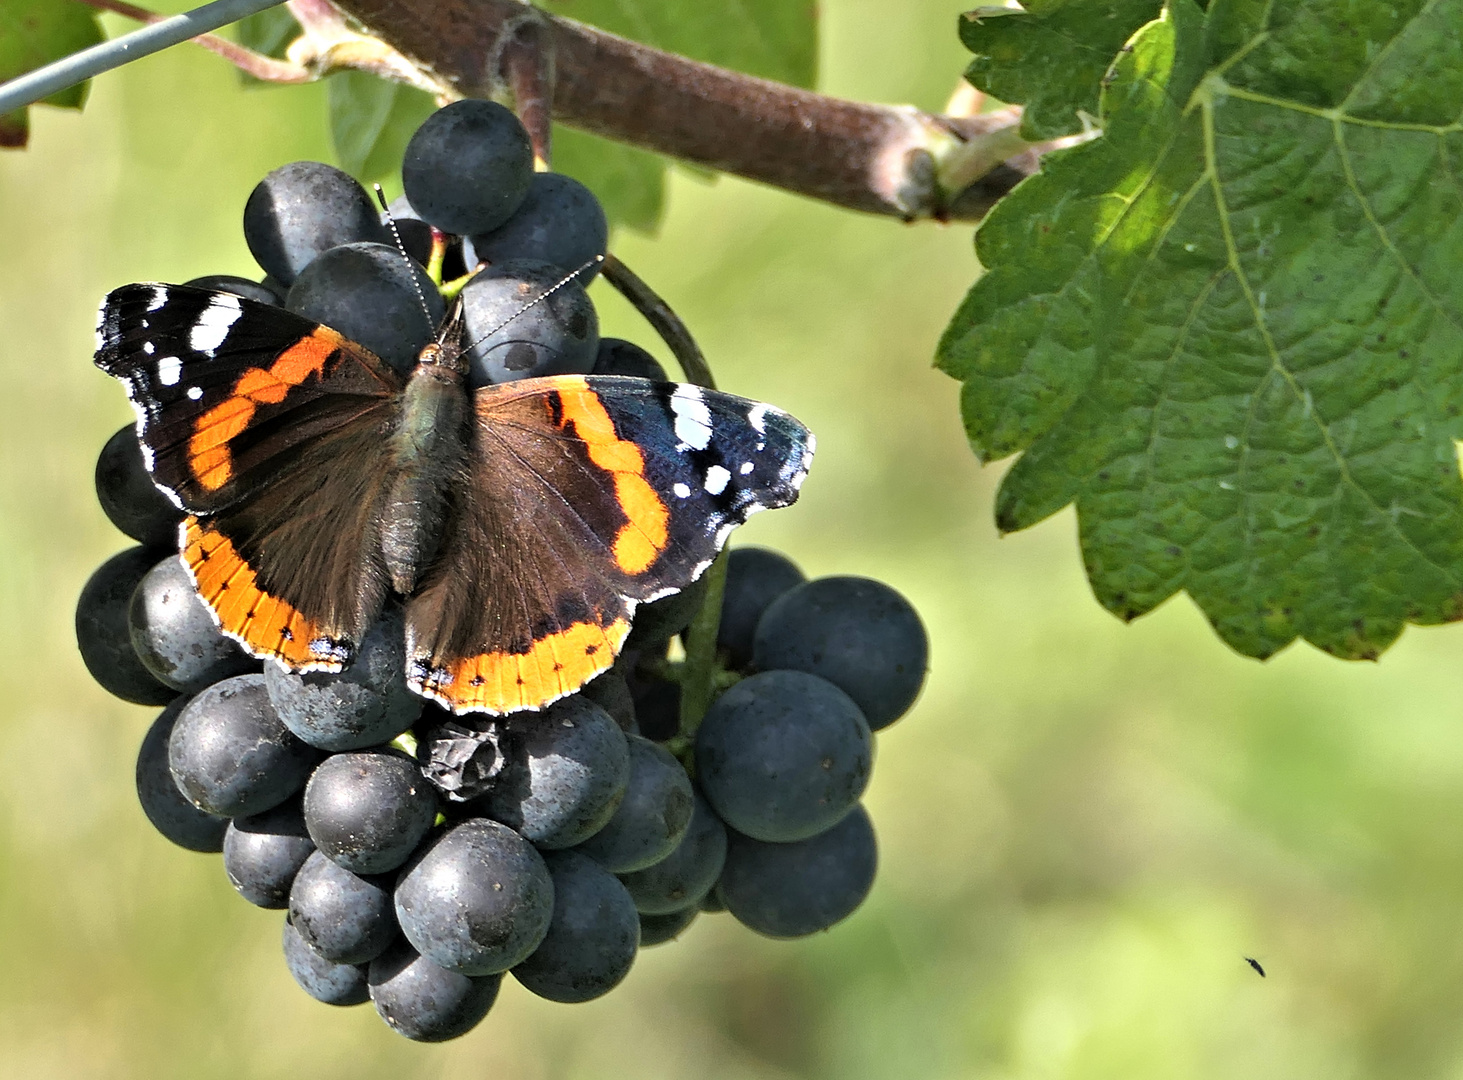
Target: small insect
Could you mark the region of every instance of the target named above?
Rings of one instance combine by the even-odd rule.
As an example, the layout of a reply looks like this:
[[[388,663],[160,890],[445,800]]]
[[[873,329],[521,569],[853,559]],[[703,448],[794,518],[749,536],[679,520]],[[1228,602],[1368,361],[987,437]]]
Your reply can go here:
[[[1266,973],[1264,969],[1256,959],[1247,956],[1243,959],[1262,977],[1266,977]]]

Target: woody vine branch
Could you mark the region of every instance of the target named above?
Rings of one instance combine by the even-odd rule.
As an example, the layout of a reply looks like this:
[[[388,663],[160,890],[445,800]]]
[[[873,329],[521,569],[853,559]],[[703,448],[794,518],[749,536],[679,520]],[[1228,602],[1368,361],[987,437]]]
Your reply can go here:
[[[975,220],[1034,168],[1039,151],[1018,137],[1019,110],[968,116],[935,115],[912,108],[852,102],[723,69],[645,46],[570,20],[553,17],[519,0],[337,0],[336,6],[420,66],[452,96],[501,97],[532,83],[537,107],[563,123],[619,141],[850,208],[905,219]],[[521,54],[527,43],[541,53],[529,76]]]

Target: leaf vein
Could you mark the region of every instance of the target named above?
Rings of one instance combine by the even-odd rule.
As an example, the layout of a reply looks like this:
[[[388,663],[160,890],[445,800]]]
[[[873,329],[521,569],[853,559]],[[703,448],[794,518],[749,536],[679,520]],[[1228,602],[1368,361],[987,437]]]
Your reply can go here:
[[[1217,163],[1218,157],[1214,142],[1214,104],[1211,97],[1204,101],[1203,118],[1206,168],[1212,187],[1230,267],[1253,315],[1255,324],[1271,360],[1272,372],[1283,380],[1298,402],[1306,402],[1305,391],[1294,374],[1285,365],[1240,260]],[[1327,420],[1321,416],[1321,410],[1313,405],[1306,414],[1316,426],[1338,469],[1341,481],[1355,491],[1376,514],[1393,535],[1405,547],[1452,582],[1459,580],[1454,568],[1440,562],[1418,546],[1416,542],[1398,527],[1398,521],[1389,513],[1384,512],[1374,497],[1352,474],[1345,454],[1336,443]],[[1261,395],[1262,384],[1250,398],[1250,416],[1246,425],[1246,436]],[[1249,526],[1247,517],[1246,530],[1248,536]]]

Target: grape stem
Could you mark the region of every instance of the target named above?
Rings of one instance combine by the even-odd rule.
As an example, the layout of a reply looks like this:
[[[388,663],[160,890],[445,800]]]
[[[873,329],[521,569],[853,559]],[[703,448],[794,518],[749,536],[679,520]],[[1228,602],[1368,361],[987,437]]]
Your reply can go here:
[[[726,575],[728,553],[724,548],[706,571],[707,591],[702,604],[681,637],[686,659],[679,665],[680,699],[680,720],[677,733],[665,745],[694,776],[692,754],[696,733],[704,716],[721,687],[719,676],[724,673],[717,658],[717,641]]]
[[[964,116],[930,114],[913,108],[851,102],[694,61],[538,11],[520,0],[338,0],[337,6],[361,22],[458,97],[505,97],[519,87],[517,49],[503,45],[529,21],[543,38],[535,52],[549,59],[545,89],[533,91],[534,108],[551,107],[554,118],[583,130],[854,209],[903,219],[976,220],[1035,167],[1041,149],[1018,138],[1019,108]]]
[[[552,36],[545,24],[547,19],[537,8],[529,7],[515,25],[503,34],[500,54],[495,64],[502,70],[513,99],[515,112],[529,135],[537,171],[548,171],[551,166],[551,141],[554,76],[554,46]]]
[[[687,381],[709,389],[715,389],[715,382],[708,364],[685,324],[667,302],[613,254],[606,254],[600,272],[640,313],[660,335],[675,357]]]

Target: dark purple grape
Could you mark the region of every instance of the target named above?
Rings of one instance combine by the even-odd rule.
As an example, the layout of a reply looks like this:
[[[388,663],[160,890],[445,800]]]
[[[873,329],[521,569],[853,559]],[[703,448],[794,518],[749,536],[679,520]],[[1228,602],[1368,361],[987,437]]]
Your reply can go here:
[[[587,374],[594,364],[598,346],[598,319],[593,305],[579,280],[563,283],[565,275],[553,264],[514,260],[488,268],[474,277],[462,291],[465,340],[472,346],[468,353],[470,384],[475,387],[547,375]],[[527,306],[559,285],[546,300]]]
[[[140,705],[164,705],[176,698],[179,691],[162,683],[141,661],[132,645],[128,627],[129,603],[138,584],[157,562],[158,554],[144,547],[134,547],[113,556],[94,572],[83,588],[77,603],[75,622],[78,649],[90,674],[108,692],[124,700]]]
[[[278,293],[268,284],[253,281],[247,278],[221,274],[198,277],[185,282],[187,286],[230,293],[240,297],[262,303],[278,306],[282,304],[282,293]]]
[[[680,722],[681,688],[679,682],[657,679],[641,681],[637,679],[631,686],[636,709],[636,716],[640,734],[653,741],[662,742],[674,737],[679,732]]]
[[[469,99],[449,104],[428,117],[411,137],[403,156],[402,178],[406,196],[421,217],[446,233],[466,235],[491,231],[506,222],[527,196],[533,177],[533,151],[526,131],[511,111],[493,102]]]
[[[501,974],[472,977],[445,970],[419,954],[405,941],[398,940],[385,954],[371,962],[368,975],[371,998],[379,1015],[397,1033],[415,1041],[443,1042],[466,1034],[486,1016],[496,999],[501,983]]]
[[[178,527],[184,514],[155,486],[145,466],[135,427],[129,424],[116,432],[105,445],[99,457],[95,472],[95,485],[99,503],[110,521],[123,533],[142,544],[160,551],[179,548]]]
[[[680,763],[664,748],[640,736],[628,736],[630,767],[629,781],[622,801],[607,825],[577,848],[614,873],[625,873],[641,869],[660,861],[672,852],[688,828],[694,805],[691,783]]]
[[[321,956],[306,944],[288,918],[284,921],[283,938],[283,949],[287,966],[297,984],[316,1000],[332,1005],[347,1006],[361,1004],[370,999],[366,967],[332,963]]]
[[[466,975],[489,975],[509,969],[527,958],[538,946],[547,931],[553,912],[553,884],[541,854],[526,840],[504,824],[473,817],[442,834],[411,861],[400,877],[394,896],[397,921],[411,945],[438,966]]]
[[[398,931],[393,909],[392,884],[388,878],[359,876],[339,866],[319,852],[314,852],[305,862],[294,879],[287,901],[291,920],[303,940],[317,953],[330,962],[341,964],[364,964],[382,954],[397,937]]]
[[[412,759],[394,751],[335,753],[317,767],[305,787],[304,816],[311,837],[321,852],[342,867],[358,874],[379,874],[396,869],[404,863],[433,824],[438,809],[435,794]]]
[[[260,669],[260,662],[248,656],[239,645],[222,634],[214,617],[200,596],[180,557],[162,559],[141,580],[132,595],[128,608],[129,640],[141,664],[161,682],[183,693],[197,693],[225,678]]]
[[[636,910],[622,883],[593,860],[574,851],[550,852],[545,857],[553,881],[554,909],[547,933],[535,952],[511,970],[516,979],[537,996],[564,1003],[584,1002],[601,996],[619,984],[630,971],[638,948],[639,924]]]
[[[422,713],[423,700],[407,689],[404,672],[405,656],[404,628],[400,609],[392,604],[366,632],[349,667],[338,673],[325,672],[289,673],[273,663],[265,666],[266,687],[282,721],[303,741],[324,750],[347,751],[385,744],[411,726]]]
[[[580,182],[558,173],[543,172],[533,174],[527,195],[509,219],[494,231],[472,234],[467,255],[470,261],[482,260],[492,265],[516,259],[530,259],[557,265],[564,274],[575,271],[607,250],[608,226],[604,211],[595,195]],[[584,273],[580,281],[587,286],[598,266]]]
[[[395,222],[402,246],[411,258],[425,267],[430,260],[433,241],[431,226],[417,214],[403,194],[390,202],[389,215]],[[448,235],[442,269],[442,280],[450,282],[464,275],[469,267],[464,263],[462,238]],[[386,214],[382,214],[382,222],[390,228]]]
[[[224,870],[235,890],[250,903],[265,909],[282,909],[286,907],[291,886],[296,874],[315,848],[306,831],[297,800],[292,799],[259,814],[237,817],[231,821],[225,835],[223,849]]]
[[[292,884],[301,867],[314,851],[314,845],[307,833],[298,800],[290,799],[276,807],[258,814],[234,818],[228,827],[223,844],[223,865],[230,882],[244,899],[257,906],[268,909],[281,909],[287,906]]]
[[[772,602],[806,580],[799,568],[787,557],[775,551],[754,546],[731,549],[728,558],[726,580],[717,638],[718,646],[725,650],[730,664],[734,669],[745,670],[751,666],[758,622]]]
[[[197,808],[183,796],[173,779],[168,763],[169,741],[176,719],[188,702],[188,698],[178,698],[162,711],[144,736],[136,764],[136,786],[142,810],[158,832],[174,844],[197,852],[218,852],[222,850],[225,832],[229,823],[228,818],[209,814]]]
[[[373,201],[356,180],[340,170],[318,162],[298,161],[274,169],[255,188],[246,202],[243,221],[244,238],[257,263],[286,288],[318,255],[337,246],[360,242],[391,243],[391,236],[381,224]]]
[[[403,248],[411,259],[424,266],[429,262],[432,246],[432,230],[430,225],[420,218],[404,194],[389,202],[388,213],[382,213],[382,223],[388,227],[394,222]]]
[[[620,804],[630,777],[630,753],[623,732],[608,713],[580,694],[554,703],[541,712],[516,714],[499,721],[498,730],[505,763],[485,794],[472,804],[472,810],[512,827],[536,846],[546,849],[566,848],[582,842],[605,826]]]
[[[676,848],[665,858],[650,867],[620,876],[637,909],[642,914],[669,914],[693,904],[710,892],[721,872],[726,855],[727,835],[725,827],[705,799],[697,792],[690,825]]]
[[[726,824],[739,832],[768,842],[789,842],[814,836],[836,824],[856,803],[867,784],[872,767],[873,740],[860,711],[848,696],[828,681],[797,671],[767,671],[742,680],[713,702],[696,734],[696,778],[711,805]]]
[[[871,729],[878,731],[903,715],[918,696],[928,664],[928,640],[917,612],[902,595],[885,584],[861,577],[830,577],[807,582],[782,595],[770,605],[756,628],[753,665],[759,670],[786,669],[802,671],[824,678],[844,691],[861,709]]]
[[[178,718],[169,742],[169,765],[178,789],[198,808],[214,814],[233,816],[257,814],[276,806],[301,789],[321,754],[297,739],[279,719],[269,701],[261,674],[246,674],[221,681],[194,697]]]
[[[591,680],[581,691],[582,696],[600,706],[614,719],[621,730],[628,734],[638,733],[634,700],[624,676],[618,671],[612,669]]]
[[[877,854],[875,838],[867,812],[859,805],[830,830],[809,839],[787,844],[765,843],[731,832],[725,866],[716,889],[720,899],[739,922],[768,937],[791,938],[824,931],[854,911],[867,896],[876,874]]]
[[[623,339],[601,337],[591,375],[614,375],[644,378],[660,382],[669,381],[669,376],[658,360],[642,347]]]
[[[402,374],[409,373],[423,348],[432,340],[445,311],[441,296],[423,268],[406,258],[391,244],[355,243],[332,248],[313,261],[291,286],[286,305],[292,311],[328,326],[370,350]]]
[[[694,921],[699,913],[699,909],[693,905],[679,911],[663,915],[639,914],[641,948],[651,947],[674,940]]]

